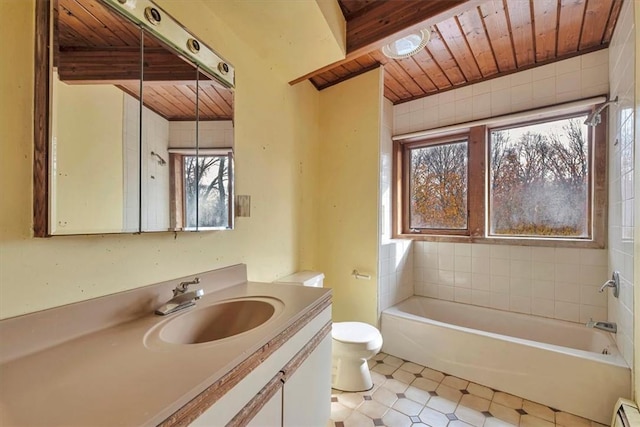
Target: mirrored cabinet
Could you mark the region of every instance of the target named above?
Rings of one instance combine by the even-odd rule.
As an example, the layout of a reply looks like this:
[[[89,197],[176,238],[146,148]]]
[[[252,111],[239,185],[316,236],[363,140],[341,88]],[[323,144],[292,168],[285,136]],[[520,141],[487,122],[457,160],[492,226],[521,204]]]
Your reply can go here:
[[[232,67],[149,0],[54,0],[38,2],[38,18],[38,37],[46,40],[38,51],[45,56],[46,69],[36,72],[36,122],[37,126],[35,146],[34,229],[36,236],[174,231],[229,230],[233,227],[233,148],[234,144],[233,105],[234,71]],[[49,85],[37,82],[46,76]]]

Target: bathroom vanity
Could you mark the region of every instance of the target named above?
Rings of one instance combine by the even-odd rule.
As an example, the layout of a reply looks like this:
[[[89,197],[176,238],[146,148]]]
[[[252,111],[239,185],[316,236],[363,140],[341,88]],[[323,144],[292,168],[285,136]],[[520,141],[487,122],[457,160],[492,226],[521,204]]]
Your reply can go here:
[[[331,293],[329,289],[247,282],[245,265],[238,265],[197,275],[205,293],[195,306],[168,316],[156,316],[152,311],[171,297],[171,291],[183,278],[78,303],[0,321],[0,377],[0,425],[163,425],[247,425],[274,426],[325,425],[330,414],[331,343]],[[236,304],[269,304],[272,312],[265,321],[249,330],[209,341],[195,342],[189,328],[201,327],[204,319],[217,329],[233,328],[246,321],[248,313],[200,316],[230,302]]]

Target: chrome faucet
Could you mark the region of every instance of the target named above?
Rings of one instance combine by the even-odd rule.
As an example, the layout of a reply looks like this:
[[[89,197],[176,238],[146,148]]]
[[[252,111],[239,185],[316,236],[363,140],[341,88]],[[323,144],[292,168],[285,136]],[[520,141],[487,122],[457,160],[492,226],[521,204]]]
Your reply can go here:
[[[606,288],[611,287],[609,288],[613,288],[613,293],[614,297],[618,298],[619,297],[620,289],[620,279],[619,272],[617,271],[613,271],[612,275],[610,280],[606,281],[599,289],[600,293],[604,292]]]
[[[201,288],[195,291],[188,291],[189,284],[190,285],[199,283],[199,278],[197,277],[193,279],[195,280],[182,282],[173,290],[173,296],[170,300],[155,311],[155,314],[162,315],[168,315],[195,305],[195,301],[199,299],[204,295],[204,292]]]
[[[592,328],[600,329],[601,330],[612,333],[617,333],[617,324],[613,322],[595,321],[592,320],[594,319],[590,319],[590,320],[586,325],[587,327]]]

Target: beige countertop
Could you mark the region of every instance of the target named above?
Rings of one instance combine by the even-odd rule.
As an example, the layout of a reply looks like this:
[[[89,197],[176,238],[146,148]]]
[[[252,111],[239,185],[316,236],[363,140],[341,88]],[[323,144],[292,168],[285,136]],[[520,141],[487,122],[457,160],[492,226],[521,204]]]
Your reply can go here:
[[[168,316],[159,316],[152,314],[79,337],[6,362],[0,366],[0,426],[22,425],[107,426],[156,425],[164,420],[300,318],[330,293],[329,289],[263,283],[247,282],[206,294],[198,301],[196,307]],[[280,300],[283,304],[282,311],[261,326],[237,336],[203,344],[160,344],[149,337],[160,323],[223,300],[248,297],[265,297]]]

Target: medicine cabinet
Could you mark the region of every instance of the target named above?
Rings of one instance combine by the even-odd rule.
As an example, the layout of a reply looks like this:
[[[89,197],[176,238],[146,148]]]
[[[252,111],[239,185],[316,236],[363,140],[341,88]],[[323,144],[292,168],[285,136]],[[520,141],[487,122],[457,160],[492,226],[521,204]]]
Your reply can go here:
[[[36,33],[36,74],[34,185],[34,232],[36,236],[232,229],[233,225],[233,104],[234,68],[149,0],[38,0]]]

